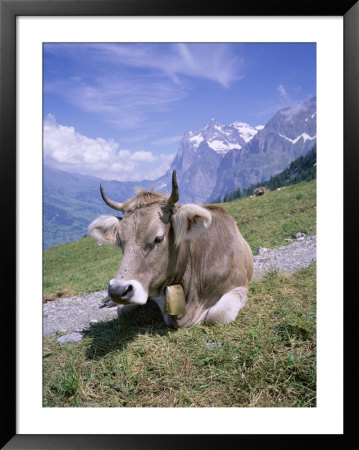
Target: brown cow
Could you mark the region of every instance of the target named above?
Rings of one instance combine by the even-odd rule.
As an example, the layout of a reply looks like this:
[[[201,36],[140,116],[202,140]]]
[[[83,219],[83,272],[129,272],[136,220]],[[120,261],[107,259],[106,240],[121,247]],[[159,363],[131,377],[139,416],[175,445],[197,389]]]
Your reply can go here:
[[[189,327],[202,322],[210,323],[223,322],[228,323],[234,320],[247,301],[248,286],[253,270],[253,256],[249,246],[240,233],[232,217],[220,207],[212,205],[178,204],[179,195],[175,170],[172,175],[172,192],[170,196],[150,191],[139,190],[136,197],[123,203],[112,201],[105,195],[101,185],[101,193],[104,200],[110,207],[124,213],[123,218],[112,216],[99,216],[89,226],[89,233],[99,241],[121,245],[123,256],[118,273],[108,284],[108,294],[111,300],[119,305],[119,315],[129,308],[146,303],[149,297],[153,298],[160,307],[166,324],[176,328]],[[185,312],[177,315],[168,315],[164,313],[164,302],[163,295],[166,287],[180,284],[183,288],[185,299]]]

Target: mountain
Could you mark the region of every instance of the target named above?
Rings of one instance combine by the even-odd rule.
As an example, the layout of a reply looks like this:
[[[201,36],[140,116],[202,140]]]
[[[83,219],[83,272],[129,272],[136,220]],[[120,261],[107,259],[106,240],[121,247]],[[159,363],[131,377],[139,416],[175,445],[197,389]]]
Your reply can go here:
[[[209,199],[221,197],[237,189],[246,188],[259,182],[266,180],[287,168],[291,162],[309,152],[316,143],[316,98],[312,98],[307,102],[281,109],[250,141],[246,146],[239,150],[235,149],[229,150],[224,156],[218,168],[216,183]]]
[[[268,180],[290,166],[291,162],[311,151],[316,143],[316,98],[282,109],[264,126],[252,126],[246,123],[237,121],[224,126],[212,119],[200,129],[185,132],[180,142],[178,151],[168,171],[161,177],[155,181],[126,182],[102,180],[95,177],[68,173],[44,166],[43,212],[44,248],[76,240],[82,237],[87,231],[88,224],[99,214],[112,214],[113,210],[107,207],[100,196],[99,185],[102,183],[108,196],[121,202],[133,197],[137,186],[170,194],[172,170],[176,169],[180,195],[180,202],[203,203],[223,198],[232,192]]]
[[[176,169],[178,183],[180,187],[180,202],[185,202],[204,203],[209,199],[215,186],[217,177],[217,173],[223,158],[227,153],[234,150],[238,151],[247,145],[263,126],[253,127],[243,122],[235,122],[229,125],[223,125],[216,122],[215,119],[211,119],[204,127],[194,131],[187,131],[183,136],[180,142],[178,151],[167,173],[155,182],[154,188],[161,192],[169,192],[171,188],[171,175],[173,170]]]
[[[124,201],[134,196],[136,186],[151,189],[153,182],[147,180],[140,182],[125,182],[102,180],[96,177],[77,174],[72,174],[45,166],[44,165],[43,176],[43,245],[45,249],[57,245],[77,240],[87,233],[88,224],[99,214],[113,214],[113,210],[108,207],[102,200],[99,187],[101,182],[107,194],[118,201]]]
[[[268,187],[271,191],[282,187],[304,182],[308,182],[316,178],[313,167],[317,159],[316,150],[316,145],[312,150],[304,156],[301,156],[292,162],[288,168],[276,175],[271,176],[269,180],[253,185],[247,188],[235,190],[228,194],[224,195],[223,202],[233,201],[234,200],[241,197],[253,195],[255,189],[261,186]],[[222,199],[213,200],[213,203],[220,203]]]

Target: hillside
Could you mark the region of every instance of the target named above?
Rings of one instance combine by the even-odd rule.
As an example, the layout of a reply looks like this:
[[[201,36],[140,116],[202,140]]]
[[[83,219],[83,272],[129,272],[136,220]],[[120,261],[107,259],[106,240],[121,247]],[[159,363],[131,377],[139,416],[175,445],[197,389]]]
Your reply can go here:
[[[229,212],[237,223],[241,232],[250,245],[254,253],[259,246],[271,248],[288,243],[284,239],[290,239],[293,233],[300,232],[310,235],[316,233],[316,181],[306,182],[287,187],[279,191],[273,191],[264,196],[253,198],[247,197],[220,205]],[[43,290],[45,298],[53,298],[105,289],[109,280],[118,269],[122,255],[118,248],[106,245],[98,246],[95,240],[89,237],[84,237],[78,241],[49,249],[44,252]]]
[[[238,189],[228,194],[224,194],[223,200],[224,202],[231,201],[244,196],[251,196],[257,187],[264,186],[272,190],[287,186],[294,184],[311,181],[315,178],[313,167],[316,160],[316,145],[312,150],[312,151],[305,155],[298,158],[290,164],[290,166],[279,174],[271,177],[269,180],[258,183],[244,189]],[[213,203],[222,201],[218,199],[213,201]]]
[[[113,211],[104,203],[100,195],[100,183],[103,184],[107,194],[111,197],[118,199],[127,199],[134,195],[136,186],[140,183],[134,182],[123,182],[103,180],[95,177],[69,173],[61,171],[44,166],[43,199],[43,233],[44,249],[65,243],[71,242],[80,239],[87,231],[88,225],[97,215],[104,214],[112,214]],[[142,181],[140,186],[150,188],[151,182]]]

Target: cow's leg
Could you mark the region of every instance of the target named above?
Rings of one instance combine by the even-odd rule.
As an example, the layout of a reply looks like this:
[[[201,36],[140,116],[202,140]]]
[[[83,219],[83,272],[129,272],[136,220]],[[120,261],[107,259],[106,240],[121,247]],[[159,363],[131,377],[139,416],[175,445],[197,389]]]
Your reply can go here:
[[[205,318],[205,323],[212,324],[220,322],[227,323],[232,322],[237,316],[239,312],[244,306],[247,300],[247,289],[243,287],[238,287],[223,295],[214,306],[210,308]]]
[[[151,297],[152,300],[154,300],[160,309],[165,323],[167,326],[171,326],[171,322],[170,317],[166,314],[164,312],[164,300],[165,302],[164,296],[160,296],[158,297]]]

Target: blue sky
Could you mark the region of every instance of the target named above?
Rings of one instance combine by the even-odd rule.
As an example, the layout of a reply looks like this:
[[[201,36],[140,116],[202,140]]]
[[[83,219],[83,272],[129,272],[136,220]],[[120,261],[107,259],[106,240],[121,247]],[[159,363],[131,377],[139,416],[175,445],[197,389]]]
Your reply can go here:
[[[156,179],[168,169],[184,132],[200,128],[212,118],[225,125],[240,120],[253,126],[265,125],[278,110],[316,95],[316,45],[311,43],[195,44],[151,44],[82,43],[76,44],[44,44],[44,96],[44,163],[62,170],[124,181],[131,180]]]

